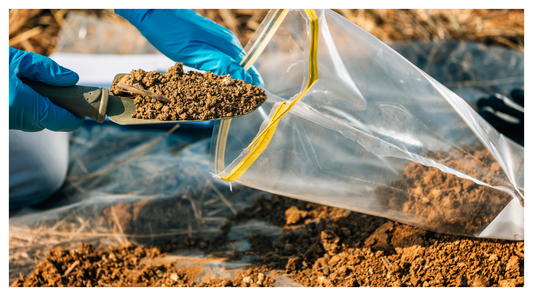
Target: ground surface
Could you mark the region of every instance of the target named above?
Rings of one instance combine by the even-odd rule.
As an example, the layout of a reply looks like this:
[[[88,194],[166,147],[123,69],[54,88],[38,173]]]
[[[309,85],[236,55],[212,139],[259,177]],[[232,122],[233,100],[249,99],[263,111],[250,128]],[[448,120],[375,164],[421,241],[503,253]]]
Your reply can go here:
[[[212,239],[189,237],[168,241],[157,247],[136,246],[128,243],[121,247],[109,250],[97,250],[89,244],[82,244],[76,249],[68,250],[57,248],[49,252],[47,260],[38,264],[32,273],[14,282],[13,286],[275,286],[275,279],[267,275],[269,271],[276,271],[303,286],[350,286],[402,286],[406,287],[449,286],[503,286],[507,287],[524,286],[524,243],[439,234],[385,219],[278,196],[269,199],[265,197],[259,199],[250,207],[228,217],[231,222],[223,225],[218,235]],[[254,259],[232,278],[212,278],[202,281],[195,278],[203,272],[201,265],[177,268],[174,260],[164,260],[149,264],[149,258],[165,259],[165,253],[177,249],[201,249],[211,258],[222,258],[227,262],[238,261],[245,256]],[[275,239],[264,235],[253,235],[247,238],[250,247],[245,251],[221,252],[229,249],[232,242],[226,238],[232,227],[250,220],[260,220],[283,228],[283,234]],[[117,215],[124,216],[120,210]]]

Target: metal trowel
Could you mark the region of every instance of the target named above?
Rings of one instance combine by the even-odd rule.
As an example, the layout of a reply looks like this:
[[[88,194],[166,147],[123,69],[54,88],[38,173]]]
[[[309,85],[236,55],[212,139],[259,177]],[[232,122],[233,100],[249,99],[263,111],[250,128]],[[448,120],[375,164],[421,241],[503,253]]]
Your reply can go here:
[[[132,118],[132,114],[135,113],[136,108],[132,97],[123,97],[113,95],[108,89],[95,87],[78,85],[66,87],[57,87],[23,78],[20,79],[38,93],[48,98],[53,103],[58,106],[63,108],[80,117],[88,117],[102,123],[107,115],[110,120],[120,125],[155,124],[196,122],[218,120],[239,117],[250,113],[258,109],[262,105],[259,105],[252,110],[236,116],[211,119],[201,120],[168,120],[164,121],[156,119],[142,119]],[[127,73],[121,73],[114,77],[113,83],[123,77]]]

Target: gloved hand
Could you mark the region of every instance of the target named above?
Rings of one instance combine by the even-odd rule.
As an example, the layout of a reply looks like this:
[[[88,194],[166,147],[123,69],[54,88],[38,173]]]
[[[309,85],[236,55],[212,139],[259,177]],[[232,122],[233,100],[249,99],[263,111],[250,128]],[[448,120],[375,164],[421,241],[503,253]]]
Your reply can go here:
[[[482,98],[477,101],[477,103],[479,110],[479,114],[501,133],[523,146],[524,140],[524,90],[520,89],[514,89],[510,94],[510,98],[497,94],[492,95],[487,98]]]
[[[174,61],[181,62],[185,65],[199,70],[210,71],[218,75],[229,75],[233,78],[239,79],[251,84],[263,87],[263,81],[253,66],[247,71],[239,64],[245,55],[238,39],[231,31],[202,16],[191,10],[183,9],[159,9],[155,10],[137,9],[116,9],[115,12],[126,19],[140,31],[154,47]]]
[[[68,111],[55,105],[47,98],[40,95],[27,85],[22,82],[17,75],[33,80],[56,86],[68,86],[75,85],[79,79],[78,75],[74,72],[60,66],[49,58],[41,55],[16,49],[9,47],[9,129],[15,129],[33,132],[42,130],[46,128],[53,131],[74,131],[82,125],[84,118],[79,118]]]

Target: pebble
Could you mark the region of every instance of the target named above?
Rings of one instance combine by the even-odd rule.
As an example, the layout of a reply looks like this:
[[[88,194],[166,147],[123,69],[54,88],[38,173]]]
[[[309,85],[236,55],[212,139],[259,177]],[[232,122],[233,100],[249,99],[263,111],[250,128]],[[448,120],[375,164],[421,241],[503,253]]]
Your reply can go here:
[[[249,284],[253,283],[253,280],[249,277],[244,277],[243,280],[243,282]]]
[[[179,276],[175,273],[174,273],[170,275],[170,277],[173,281],[177,282],[179,278]]]

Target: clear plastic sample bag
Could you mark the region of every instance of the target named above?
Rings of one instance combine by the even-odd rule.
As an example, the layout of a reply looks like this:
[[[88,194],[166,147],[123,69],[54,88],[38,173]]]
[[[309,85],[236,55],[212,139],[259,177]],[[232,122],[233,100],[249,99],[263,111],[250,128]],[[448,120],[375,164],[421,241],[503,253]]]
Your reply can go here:
[[[219,122],[215,126],[211,148],[211,172],[217,178],[281,195],[384,217],[438,232],[483,237],[523,240],[524,192],[524,149],[498,132],[483,119],[461,98],[411,63],[388,46],[345,18],[330,10],[271,10],[246,48],[247,55],[242,63],[247,68],[254,65],[264,79],[268,100],[259,110],[247,116]]]

